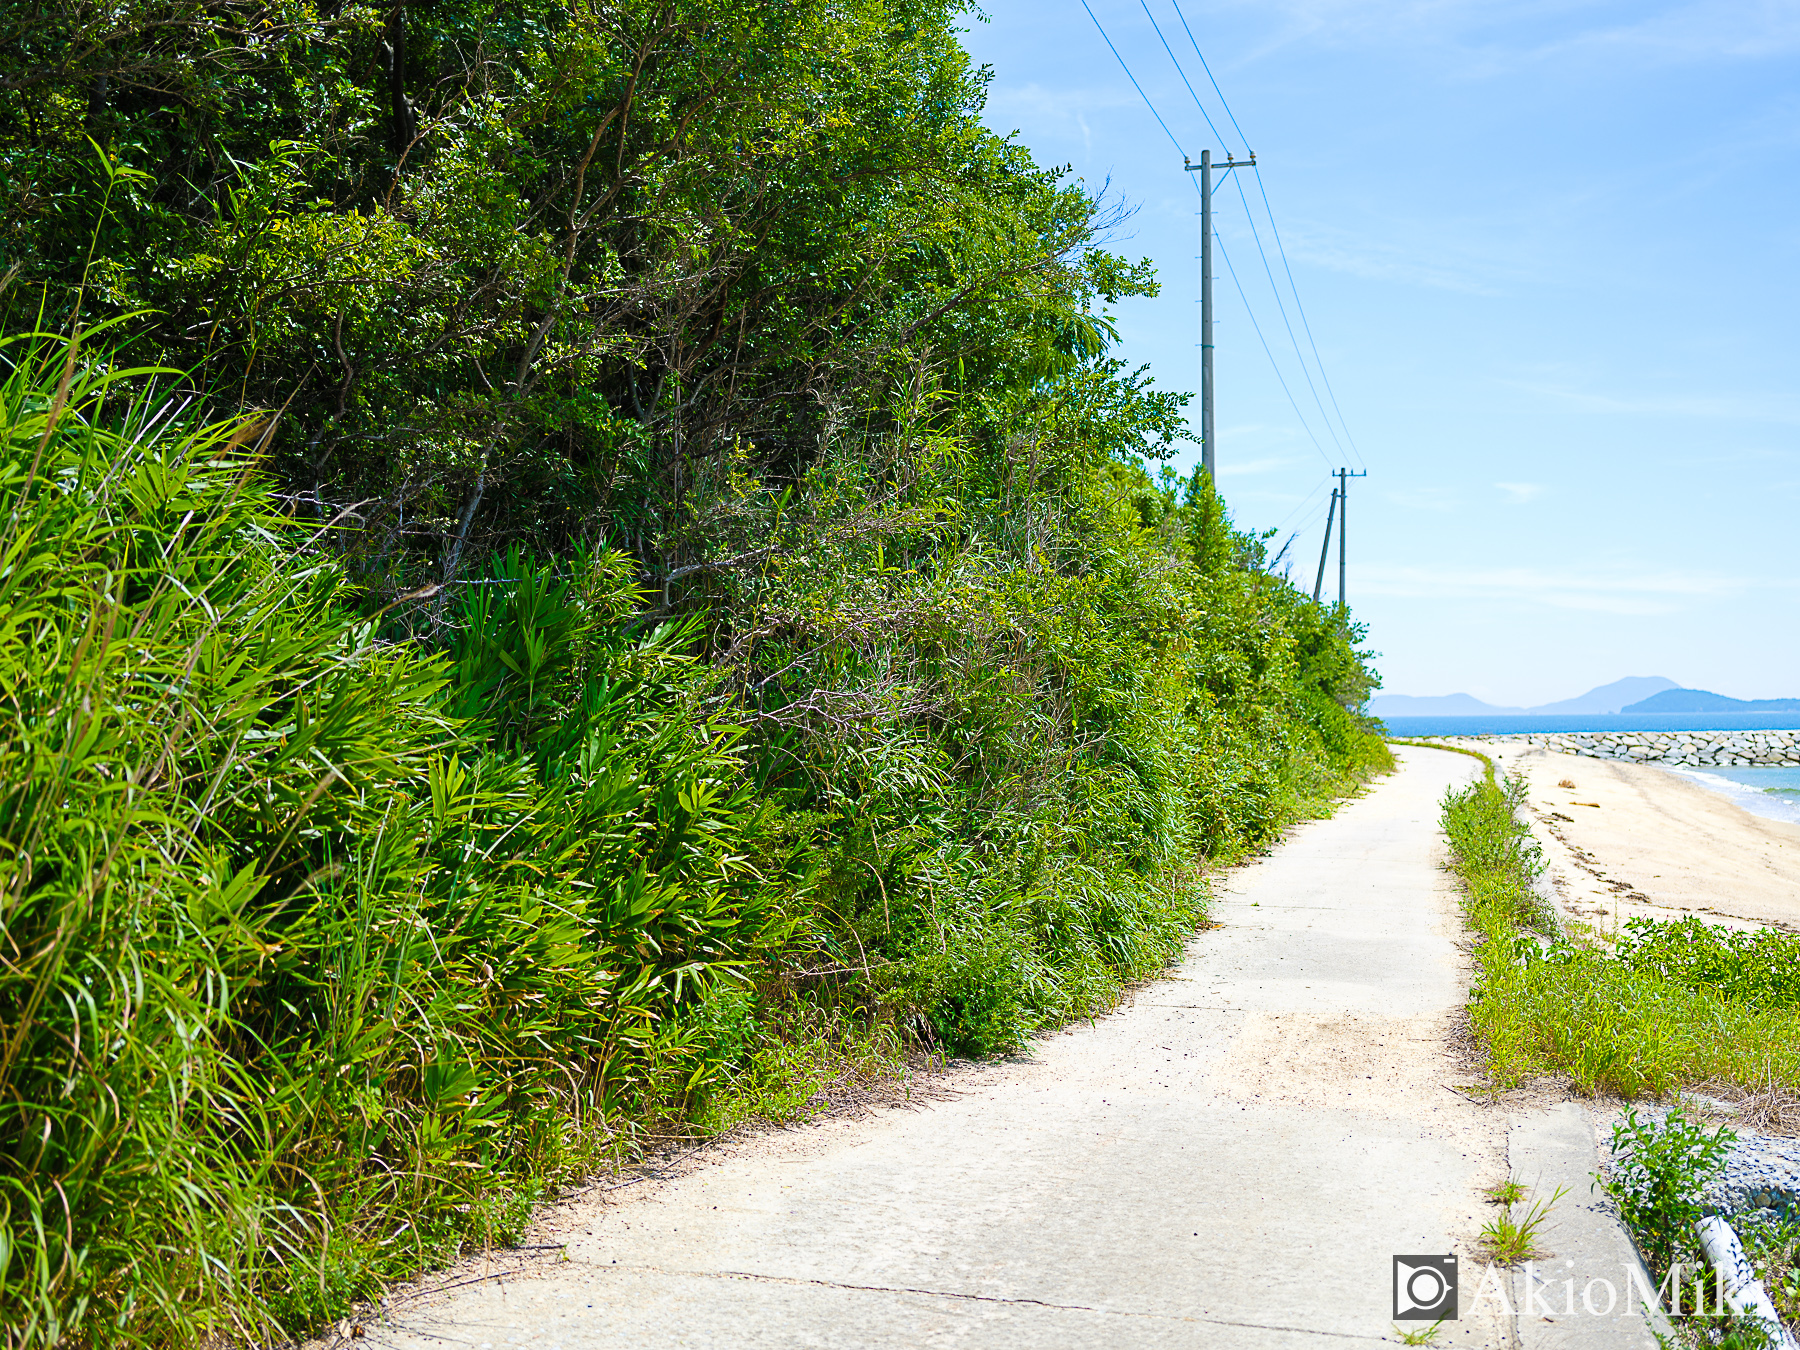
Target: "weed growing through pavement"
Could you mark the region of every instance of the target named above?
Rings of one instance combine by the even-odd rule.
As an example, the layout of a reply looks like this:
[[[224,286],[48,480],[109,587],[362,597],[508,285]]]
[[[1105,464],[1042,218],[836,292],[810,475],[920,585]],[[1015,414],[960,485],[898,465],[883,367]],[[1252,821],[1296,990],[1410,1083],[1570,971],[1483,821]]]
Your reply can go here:
[[[1504,1207],[1480,1232],[1481,1246],[1496,1264],[1512,1265],[1546,1255],[1539,1247],[1539,1232],[1556,1203],[1566,1194],[1568,1187],[1559,1187],[1548,1199],[1539,1200],[1516,1216],[1512,1201],[1495,1201]],[[1515,1181],[1495,1189],[1519,1191],[1519,1200],[1523,1200],[1523,1189]]]
[[[1514,1177],[1507,1181],[1491,1188],[1485,1193],[1490,1203],[1509,1206],[1523,1200],[1527,1189]]]
[[[1395,1331],[1400,1344],[1411,1346],[1428,1346],[1434,1344],[1443,1327],[1443,1319],[1427,1327],[1411,1330],[1404,1330],[1396,1324]]]

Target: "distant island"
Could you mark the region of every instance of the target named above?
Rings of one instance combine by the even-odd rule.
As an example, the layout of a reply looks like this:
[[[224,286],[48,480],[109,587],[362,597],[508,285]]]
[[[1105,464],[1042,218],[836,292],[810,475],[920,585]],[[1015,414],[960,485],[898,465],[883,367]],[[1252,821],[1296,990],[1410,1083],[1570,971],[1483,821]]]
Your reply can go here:
[[[1577,697],[1530,707],[1495,706],[1463,692],[1439,696],[1378,695],[1370,700],[1369,712],[1379,718],[1604,715],[1617,714],[1648,715],[1710,713],[1767,713],[1800,712],[1800,698],[1740,700],[1709,691],[1682,687],[1669,677],[1628,677],[1590,690]]]
[[[1577,697],[1531,707],[1510,707],[1491,705],[1466,693],[1432,696],[1380,695],[1370,700],[1369,711],[1380,718],[1515,715],[1585,715],[1618,713],[1642,700],[1667,692],[1681,692],[1677,682],[1665,677],[1628,677],[1591,690]]]
[[[1623,709],[1628,714],[1673,714],[1707,712],[1800,712],[1800,698],[1741,700],[1698,689],[1676,688],[1665,690]]]

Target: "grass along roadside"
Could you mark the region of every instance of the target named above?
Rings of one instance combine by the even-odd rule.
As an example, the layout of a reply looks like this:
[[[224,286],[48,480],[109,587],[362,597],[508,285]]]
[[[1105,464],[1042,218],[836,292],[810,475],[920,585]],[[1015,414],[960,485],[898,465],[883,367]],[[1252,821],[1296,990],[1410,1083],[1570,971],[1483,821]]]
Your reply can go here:
[[[1582,1094],[1665,1099],[1688,1087],[1736,1102],[1745,1125],[1789,1122],[1800,1076],[1800,942],[1772,930],[1747,934],[1687,918],[1677,921],[1632,920],[1613,935],[1563,920],[1537,886],[1546,864],[1522,815],[1524,781],[1499,777],[1485,756],[1487,775],[1444,798],[1442,822],[1475,944],[1477,979],[1469,1003],[1470,1027],[1485,1054],[1491,1082],[1502,1089],[1544,1076],[1563,1076]],[[1662,1120],[1628,1113],[1614,1133],[1614,1165],[1602,1179],[1659,1281],[1677,1264],[1686,1307],[1700,1296],[1694,1273],[1704,1267],[1693,1225],[1700,1212],[1700,1193],[1733,1141],[1729,1130],[1708,1134],[1683,1118],[1679,1105]],[[1800,1224],[1776,1220],[1742,1227],[1745,1249],[1781,1315],[1791,1322],[1800,1312]],[[1761,1328],[1714,1316],[1677,1318],[1680,1335],[1692,1345],[1762,1345]],[[1521,1198],[1509,1184],[1493,1196],[1505,1211],[1483,1234],[1495,1256],[1529,1254],[1533,1212],[1515,1221],[1509,1202]]]
[[[1519,814],[1524,802],[1524,783],[1492,774],[1445,796],[1442,821],[1451,852],[1450,866],[1464,885],[1464,911],[1476,938],[1477,983],[1471,992],[1470,1021],[1496,1085],[1509,1088],[1543,1074],[1563,1074],[1584,1094],[1613,1093],[1625,1098],[1658,1097],[1683,1088],[1702,1088],[1745,1105],[1749,1119],[1762,1119],[1800,1092],[1800,940],[1773,933],[1746,936],[1695,920],[1630,922],[1615,936],[1561,920],[1537,887],[1545,865],[1541,850]]]

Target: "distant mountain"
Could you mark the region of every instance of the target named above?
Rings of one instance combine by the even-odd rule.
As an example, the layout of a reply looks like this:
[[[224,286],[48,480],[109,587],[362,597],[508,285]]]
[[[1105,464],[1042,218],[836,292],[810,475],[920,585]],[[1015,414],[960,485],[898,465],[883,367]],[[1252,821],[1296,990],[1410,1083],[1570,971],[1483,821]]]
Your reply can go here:
[[[1568,714],[1600,714],[1620,712],[1642,700],[1657,696],[1662,691],[1672,691],[1678,688],[1676,682],[1665,677],[1628,677],[1589,691],[1578,697],[1529,708],[1528,713],[1543,715]]]
[[[1738,700],[1709,691],[1681,688],[1669,688],[1622,710],[1634,714],[1651,713],[1740,712],[1800,712],[1800,699],[1776,699]]]
[[[1470,716],[1519,713],[1521,709],[1496,707],[1465,693],[1438,696],[1379,695],[1370,700],[1369,711],[1377,717],[1456,716]]]
[[[1591,690],[1578,697],[1528,708],[1495,706],[1464,693],[1437,696],[1380,695],[1370,700],[1369,711],[1378,717],[1517,715],[1573,715],[1614,713],[1642,708],[1626,708],[1635,701],[1657,696],[1663,691],[1678,691],[1676,682],[1665,677],[1628,677]]]

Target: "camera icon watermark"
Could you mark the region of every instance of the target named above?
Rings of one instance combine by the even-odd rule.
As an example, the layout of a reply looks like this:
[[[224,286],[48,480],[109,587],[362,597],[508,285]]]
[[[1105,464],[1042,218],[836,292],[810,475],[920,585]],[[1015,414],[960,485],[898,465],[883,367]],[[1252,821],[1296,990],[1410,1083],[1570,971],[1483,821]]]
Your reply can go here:
[[[1393,1255],[1393,1318],[1397,1321],[1432,1321],[1455,1320],[1457,1315],[1458,1260],[1454,1254],[1430,1255]]]

